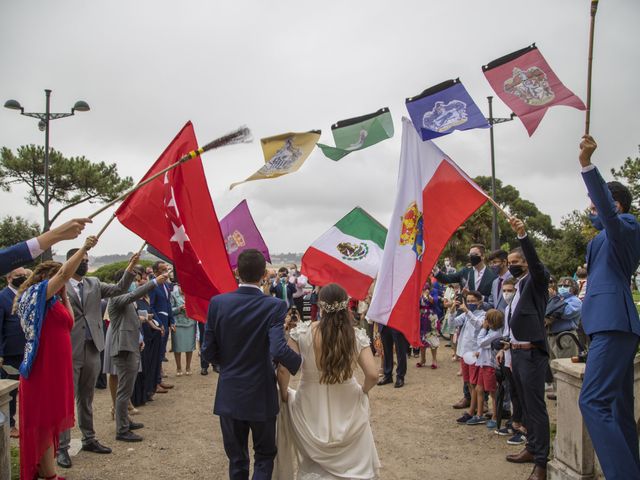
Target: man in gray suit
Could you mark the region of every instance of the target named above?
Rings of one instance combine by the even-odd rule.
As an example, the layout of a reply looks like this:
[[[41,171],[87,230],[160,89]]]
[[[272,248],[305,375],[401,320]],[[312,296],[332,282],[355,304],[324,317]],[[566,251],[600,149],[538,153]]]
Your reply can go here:
[[[140,329],[141,320],[146,322],[147,318],[141,318],[135,306],[135,302],[146,295],[158,285],[162,285],[168,280],[168,273],[157,276],[151,281],[137,288],[131,292],[111,298],[108,307],[110,321],[111,335],[110,353],[117,372],[118,382],[115,409],[116,431],[116,440],[128,442],[140,442],[143,438],[132,431],[143,427],[143,424],[131,421],[128,414],[128,407],[133,391],[140,364],[140,352],[144,345]]]
[[[496,278],[493,281],[491,289],[491,294],[487,303],[489,304],[490,308],[498,309],[504,313],[508,304],[505,300],[502,293],[502,286],[504,281],[512,277],[507,266],[507,261],[508,253],[505,251],[500,249],[492,252],[488,257],[489,268],[496,274]]]
[[[66,287],[74,315],[74,324],[71,334],[74,376],[74,390],[76,402],[78,425],[82,433],[82,450],[104,454],[111,453],[111,449],[100,444],[95,437],[92,406],[96,381],[100,373],[100,352],[104,350],[104,341],[103,320],[101,310],[101,299],[108,298],[127,292],[135,277],[132,270],[139,258],[137,254],[132,256],[125,273],[117,284],[107,284],[94,277],[85,277],[88,270],[88,258],[87,254]],[[63,468],[70,468],[72,463],[68,453],[71,437],[70,430],[61,433],[59,448],[57,454],[57,464]],[[66,253],[69,259],[78,249],[73,249]]]

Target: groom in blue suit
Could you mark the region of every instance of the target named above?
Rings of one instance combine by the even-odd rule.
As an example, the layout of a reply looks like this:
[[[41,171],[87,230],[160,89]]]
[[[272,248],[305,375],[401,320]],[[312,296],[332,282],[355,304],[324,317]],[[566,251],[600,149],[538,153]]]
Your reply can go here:
[[[638,437],[634,415],[634,361],[640,338],[640,322],[630,289],[630,280],[640,261],[640,225],[634,215],[628,213],[632,202],[631,192],[619,182],[605,183],[590,159],[597,146],[592,137],[585,135],[581,143],[579,160],[582,167],[582,175],[592,202],[591,222],[600,232],[590,243],[587,250],[588,282],[582,310],[582,318],[584,329],[591,339],[583,385],[579,404],[588,430],[605,476],[609,480],[640,479],[640,463]]]
[[[289,348],[284,335],[284,323],[288,304],[283,300],[265,295],[260,287],[265,275],[266,265],[264,257],[258,250],[250,249],[241,253],[238,258],[238,272],[241,282],[237,291],[216,296],[210,300],[203,349],[203,355],[208,362],[219,366],[220,371],[214,406],[214,414],[219,415],[225,451],[229,459],[229,478],[233,480],[244,480],[249,478],[248,435],[252,434],[254,450],[254,480],[271,479],[275,457],[277,452],[275,436],[277,416],[279,409],[276,381],[275,364],[283,364],[294,376],[302,362],[301,356]]]

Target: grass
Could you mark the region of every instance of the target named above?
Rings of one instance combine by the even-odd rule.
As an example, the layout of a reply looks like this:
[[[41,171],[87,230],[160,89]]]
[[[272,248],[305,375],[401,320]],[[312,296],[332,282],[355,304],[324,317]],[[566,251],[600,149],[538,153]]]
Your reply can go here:
[[[19,466],[20,463],[19,458],[19,449],[15,446],[11,446],[11,480],[19,480],[20,469]]]
[[[636,291],[633,291],[633,297],[635,304],[636,302],[636,307],[640,313],[640,305],[638,305],[638,302],[640,302],[640,292]]]

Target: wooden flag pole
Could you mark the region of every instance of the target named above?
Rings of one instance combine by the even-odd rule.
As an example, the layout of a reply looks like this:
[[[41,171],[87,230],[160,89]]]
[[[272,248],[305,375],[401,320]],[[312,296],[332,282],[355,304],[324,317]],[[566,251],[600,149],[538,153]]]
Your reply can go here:
[[[176,162],[172,164],[136,185],[112,201],[108,203],[87,217],[92,219],[110,207],[126,198],[137,190],[151,182],[162,175],[188,161],[199,156],[204,152],[224,146],[239,143],[246,143],[252,141],[251,132],[247,127],[242,127],[233,132],[210,142],[204,146],[192,151],[185,155]],[[99,233],[98,236],[102,234],[104,230],[111,222],[113,217]]]
[[[511,220],[512,216],[501,207],[492,197],[487,195],[487,198],[496,208],[499,211],[509,220]]]
[[[147,245],[147,241],[144,241],[144,242],[141,247],[137,253],[137,255],[141,255],[143,251]]]
[[[598,0],[591,0],[591,16],[589,40],[588,64],[587,85],[586,113],[585,122],[585,135],[589,135],[590,125],[592,78],[593,50],[594,44],[595,19],[598,5]]]
[[[97,238],[99,239],[104,232],[107,228],[113,221],[116,217],[115,213],[114,213],[105,224],[99,231],[96,235]]]

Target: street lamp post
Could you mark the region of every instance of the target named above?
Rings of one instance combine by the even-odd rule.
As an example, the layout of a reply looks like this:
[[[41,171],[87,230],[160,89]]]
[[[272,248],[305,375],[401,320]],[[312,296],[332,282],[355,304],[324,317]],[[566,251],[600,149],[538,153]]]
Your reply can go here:
[[[26,112],[19,102],[15,100],[9,100],[5,102],[4,107],[9,109],[20,110],[21,115],[39,119],[38,126],[40,130],[45,132],[45,146],[44,169],[44,217],[43,232],[48,231],[50,227],[49,210],[50,199],[49,192],[49,127],[50,121],[75,115],[75,111],[84,112],[91,110],[86,101],[76,101],[73,107],[69,113],[50,113],[50,103],[51,89],[45,89],[46,103],[46,108],[44,113]],[[50,259],[51,255],[50,249],[44,255],[45,259]]]
[[[495,157],[494,138],[493,125],[507,122],[513,120],[516,114],[512,112],[509,118],[493,118],[492,104],[493,96],[487,96],[489,112],[488,122],[490,125],[489,133],[490,133],[491,170],[491,197],[497,202],[496,195]],[[492,207],[492,234],[491,247],[495,252],[499,247],[499,230],[497,213],[497,209],[494,204]]]

